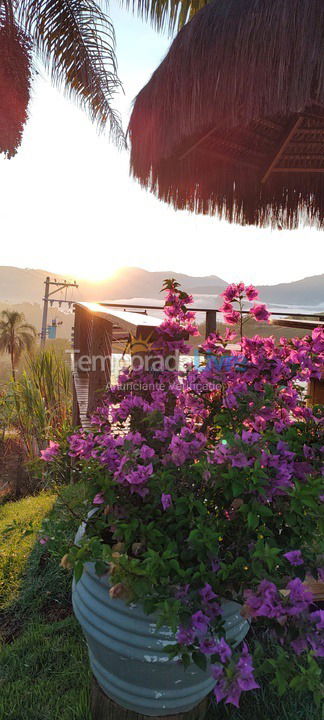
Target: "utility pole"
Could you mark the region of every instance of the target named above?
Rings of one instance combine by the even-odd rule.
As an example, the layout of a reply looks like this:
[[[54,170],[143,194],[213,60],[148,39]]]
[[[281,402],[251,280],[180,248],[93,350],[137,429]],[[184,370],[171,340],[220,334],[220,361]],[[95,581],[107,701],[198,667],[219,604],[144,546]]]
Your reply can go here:
[[[46,338],[47,326],[48,307],[48,303],[50,283],[50,278],[48,275],[45,280],[45,292],[43,300],[43,314],[42,318],[41,341],[41,347],[44,347]]]
[[[76,282],[71,283],[64,281],[51,280],[49,276],[47,276],[44,283],[45,285],[45,293],[43,299],[43,306],[42,327],[40,335],[40,345],[44,348],[47,334],[47,324],[48,310],[49,302],[52,306],[56,301],[60,307],[62,303],[67,303],[70,308],[73,304],[73,301],[67,299],[67,288],[79,288]],[[65,298],[52,298],[53,295],[61,291],[65,291]],[[51,285],[56,288],[50,292]]]

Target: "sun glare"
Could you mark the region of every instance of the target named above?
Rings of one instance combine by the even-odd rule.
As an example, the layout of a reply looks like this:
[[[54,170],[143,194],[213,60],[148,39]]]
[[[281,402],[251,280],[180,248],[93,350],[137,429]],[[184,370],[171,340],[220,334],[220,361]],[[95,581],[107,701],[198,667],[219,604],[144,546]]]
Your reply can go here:
[[[87,268],[81,269],[77,272],[77,277],[81,280],[90,282],[94,284],[103,282],[104,280],[113,278],[117,274],[119,269],[116,265],[112,267],[111,263],[108,265],[101,265],[98,262],[98,266],[94,266],[88,265]]]

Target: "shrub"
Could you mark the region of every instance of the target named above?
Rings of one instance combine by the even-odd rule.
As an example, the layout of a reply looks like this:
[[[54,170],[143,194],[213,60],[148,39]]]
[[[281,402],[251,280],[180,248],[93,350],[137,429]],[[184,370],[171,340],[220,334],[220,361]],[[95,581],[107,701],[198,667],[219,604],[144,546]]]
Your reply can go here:
[[[86,520],[86,532],[79,546],[71,547],[62,564],[73,566],[76,580],[80,579],[85,561],[93,561],[98,574],[109,573],[111,596],[142,602],[147,613],[157,612],[161,623],[169,623],[176,633],[176,642],[169,647],[170,656],[180,655],[185,666],[192,662],[210,670],[215,679],[215,698],[238,705],[241,693],[258,687],[263,674],[269,675],[280,693],[290,688],[311,690],[319,703],[320,691],[318,658],[324,656],[323,612],[315,607],[306,575],[321,577],[323,515],[319,512],[323,495],[323,410],[307,408],[303,388],[310,378],[319,377],[324,358],[324,332],[319,328],[303,339],[282,339],[277,346],[272,338],[243,338],[228,362],[226,347],[235,339],[232,331],[227,329],[224,337],[214,333],[204,344],[207,359],[202,367],[181,372],[165,370],[165,360],[178,352],[187,352],[187,337],[197,333],[193,314],[187,307],[191,300],[174,281],[167,281],[166,317],[159,330],[148,370],[132,367],[122,373],[116,386],[112,387],[93,418],[93,432],[72,434],[69,454],[80,459],[93,492],[86,510],[97,508]],[[277,656],[258,664],[254,676],[252,656],[246,643],[239,649],[230,646],[223,633],[222,598],[236,599],[243,604],[242,614],[261,625],[277,647]],[[230,286],[224,293],[225,315],[230,325],[238,322],[243,300],[256,301],[256,289],[239,284]],[[254,302],[251,313],[258,321],[269,319],[265,305]],[[54,466],[60,456],[59,445],[52,445],[42,456]]]

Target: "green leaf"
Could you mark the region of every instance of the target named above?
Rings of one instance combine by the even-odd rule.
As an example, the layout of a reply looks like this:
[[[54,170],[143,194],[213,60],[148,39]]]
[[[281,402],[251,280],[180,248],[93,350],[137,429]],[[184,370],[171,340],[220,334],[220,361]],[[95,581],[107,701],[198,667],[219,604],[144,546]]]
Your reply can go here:
[[[187,653],[183,653],[182,658],[181,658],[185,669],[188,668],[191,663],[190,655]]]
[[[74,566],[74,577],[76,582],[78,582],[80,579],[83,573],[83,569],[84,565],[82,561],[76,561],[75,565]]]
[[[106,574],[108,569],[106,563],[103,562],[99,560],[95,564],[95,570],[96,574],[100,576]]]
[[[256,514],[250,511],[248,514],[247,519],[247,523],[249,528],[252,529],[256,529],[256,526],[257,528],[259,522],[258,517]]]
[[[205,655],[198,651],[194,651],[192,654],[192,659],[193,661],[201,670],[206,671],[207,667],[207,661]]]

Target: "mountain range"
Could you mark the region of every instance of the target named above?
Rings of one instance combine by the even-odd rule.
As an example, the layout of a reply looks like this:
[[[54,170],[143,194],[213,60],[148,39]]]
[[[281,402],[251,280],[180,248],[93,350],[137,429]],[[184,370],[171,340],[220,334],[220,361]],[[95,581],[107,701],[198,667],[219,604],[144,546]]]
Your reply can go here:
[[[128,267],[121,269],[111,277],[98,283],[56,275],[48,271],[35,269],[0,266],[0,311],[9,306],[25,314],[26,319],[40,329],[45,278],[48,274],[52,279],[63,280],[76,280],[80,286],[69,293],[68,298],[75,302],[83,300],[94,301],[109,301],[143,303],[163,305],[163,297],[160,292],[164,278],[175,277],[184,289],[194,295],[194,303],[196,307],[219,307],[221,303],[219,296],[228,283],[223,279],[215,275],[197,277],[179,273],[169,270],[152,272],[138,268]],[[275,310],[318,312],[324,311],[324,274],[288,283],[259,286],[260,299]],[[50,324],[54,318],[60,323],[56,336],[69,339],[73,322],[73,315],[64,311],[64,305],[60,308],[56,303],[49,311],[48,320]],[[197,320],[202,321],[204,316],[199,316]],[[56,298],[65,297],[57,293]]]
[[[225,280],[215,275],[197,277],[179,273],[169,270],[152,272],[138,268],[128,267],[121,269],[111,277],[96,283],[72,277],[79,283],[79,289],[73,292],[72,299],[94,301],[120,299],[142,298],[161,299],[160,289],[164,278],[175,277],[185,290],[195,295],[217,295],[229,284]],[[47,275],[62,281],[63,276],[55,275],[49,271],[5,266],[0,266],[0,303],[15,304],[25,302],[42,304],[43,284]],[[261,300],[267,303],[282,305],[294,305],[313,308],[324,304],[324,273],[293,282],[258,286]]]

